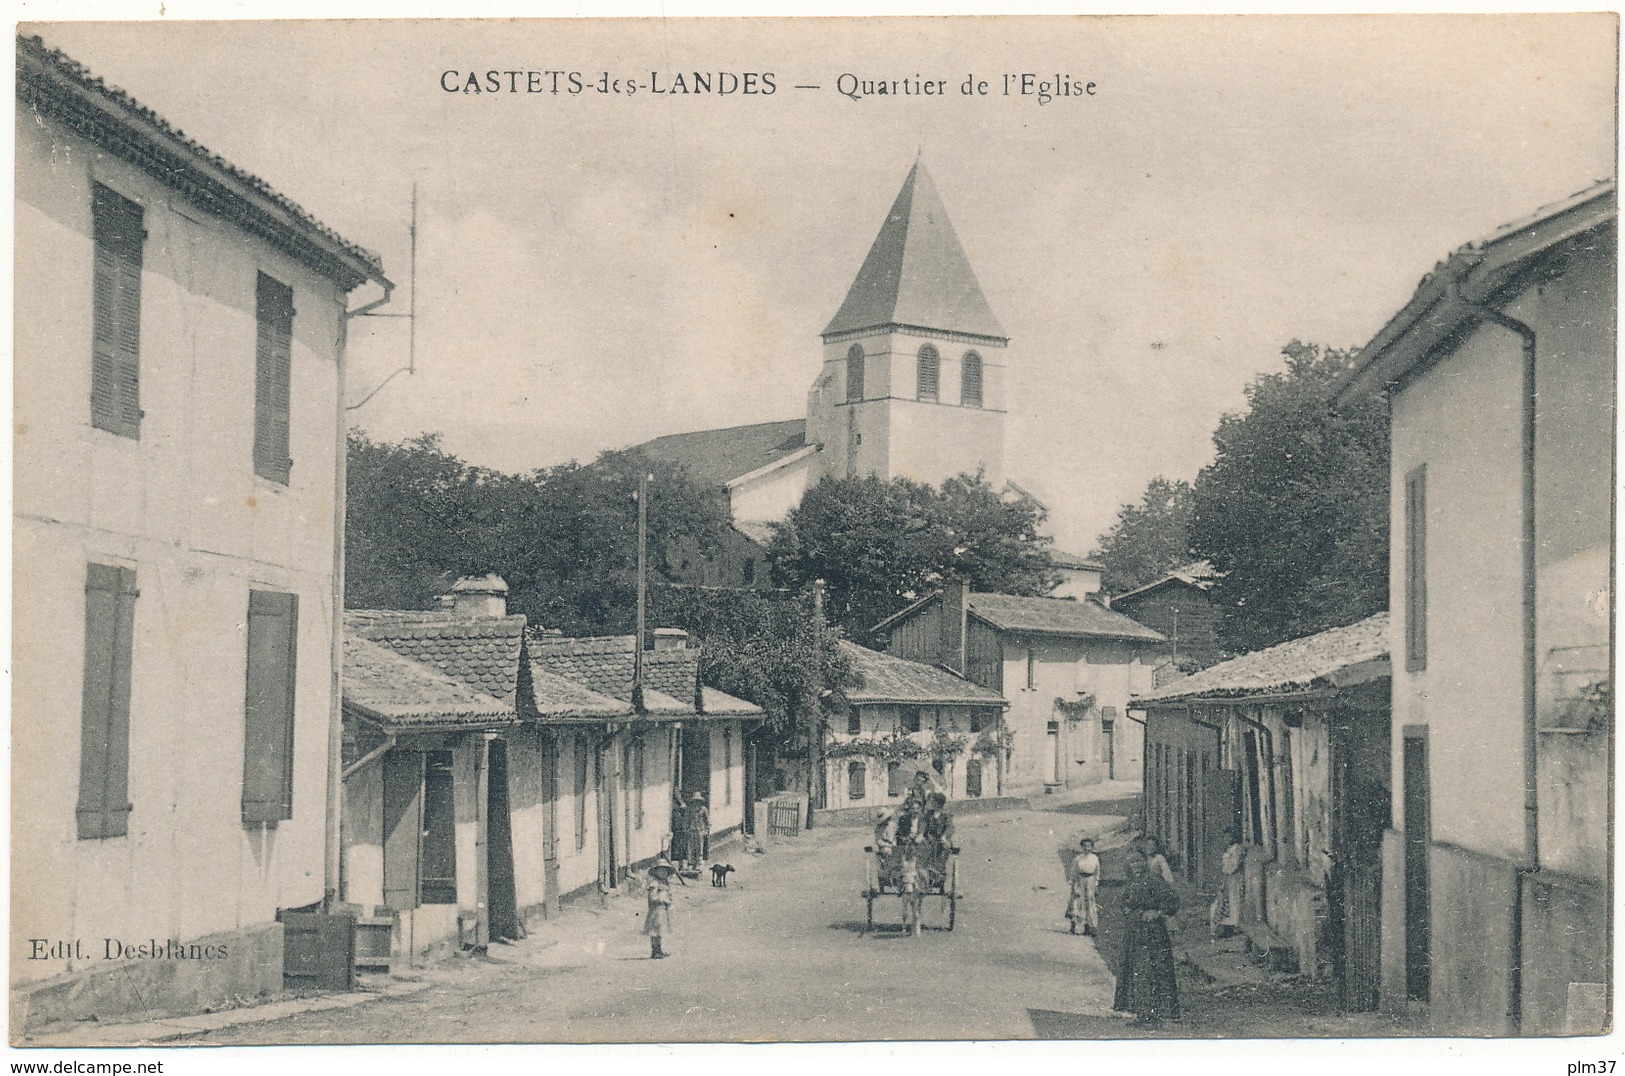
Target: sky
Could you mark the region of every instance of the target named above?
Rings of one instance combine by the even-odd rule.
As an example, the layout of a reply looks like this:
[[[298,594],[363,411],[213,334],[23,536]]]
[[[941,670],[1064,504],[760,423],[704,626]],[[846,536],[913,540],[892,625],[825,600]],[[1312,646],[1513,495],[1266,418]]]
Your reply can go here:
[[[373,436],[390,440],[438,430],[447,449],[473,463],[520,472],[683,431],[799,417],[823,357],[820,340],[918,152],[928,165],[990,304],[1009,333],[1007,474],[1047,503],[1058,545],[1082,553],[1155,475],[1191,479],[1212,456],[1212,430],[1257,375],[1282,369],[1280,347],[1294,338],[1339,347],[1366,343],[1450,250],[1614,173],[1617,26],[1612,15],[1190,16],[959,19],[53,23],[25,26],[385,261],[399,314],[411,303],[409,223],[413,184],[418,190],[416,373],[396,378],[351,416]],[[637,94],[461,93],[442,88],[489,69],[563,71],[639,81]],[[370,319],[352,324],[350,398],[357,402],[408,359],[408,322]],[[697,71],[772,74],[772,95],[655,95],[646,84]],[[841,78],[946,80],[947,96],[842,97]],[[1002,76],[1023,73],[1094,87],[1093,96],[1002,96]],[[959,93],[968,75],[990,83],[986,97]]]

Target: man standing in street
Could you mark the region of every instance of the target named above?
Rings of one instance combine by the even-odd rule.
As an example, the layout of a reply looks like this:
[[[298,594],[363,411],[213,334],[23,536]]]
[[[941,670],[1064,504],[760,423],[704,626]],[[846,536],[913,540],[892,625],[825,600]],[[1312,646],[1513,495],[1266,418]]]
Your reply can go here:
[[[694,792],[688,813],[690,828],[689,852],[693,862],[693,866],[697,871],[709,857],[709,839],[711,832],[708,808],[702,793]]]

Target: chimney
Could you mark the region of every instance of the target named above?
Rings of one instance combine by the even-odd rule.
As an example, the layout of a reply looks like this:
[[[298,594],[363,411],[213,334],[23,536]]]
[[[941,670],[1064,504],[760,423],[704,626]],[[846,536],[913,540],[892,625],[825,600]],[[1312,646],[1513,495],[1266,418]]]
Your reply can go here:
[[[508,587],[500,577],[492,573],[480,578],[466,577],[456,581],[451,590],[451,607],[454,613],[460,617],[480,619],[506,617]]]
[[[688,634],[685,629],[671,628],[657,628],[652,632],[653,638],[653,644],[652,649],[657,651],[678,650],[686,649],[688,644]]]
[[[965,636],[970,590],[968,580],[952,578],[944,582],[939,617],[939,661],[962,676],[966,674]]]

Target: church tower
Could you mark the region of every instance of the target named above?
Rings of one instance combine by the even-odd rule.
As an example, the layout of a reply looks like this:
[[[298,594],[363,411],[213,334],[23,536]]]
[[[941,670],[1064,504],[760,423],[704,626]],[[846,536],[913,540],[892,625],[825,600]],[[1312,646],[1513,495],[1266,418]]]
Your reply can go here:
[[[817,458],[820,473],[838,477],[872,474],[883,479],[903,477],[935,485],[956,474],[981,472],[997,487],[1004,477],[1004,358],[1008,339],[985,299],[928,171],[918,159],[907,177],[838,312],[823,331],[824,365],[809,395],[807,442],[823,446]]]

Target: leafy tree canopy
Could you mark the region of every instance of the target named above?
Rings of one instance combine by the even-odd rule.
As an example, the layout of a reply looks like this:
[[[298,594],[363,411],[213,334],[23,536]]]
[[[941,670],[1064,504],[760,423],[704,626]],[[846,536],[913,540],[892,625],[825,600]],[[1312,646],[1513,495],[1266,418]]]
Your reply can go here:
[[[425,608],[459,576],[496,572],[509,584],[509,608],[538,624],[572,633],[625,632],[633,626],[636,598],[636,494],[640,475],[651,474],[648,552],[652,578],[669,575],[668,557],[685,541],[704,551],[713,549],[728,521],[720,498],[685,478],[674,466],[625,452],[607,453],[588,466],[573,462],[516,476],[473,466],[444,451],[437,434],[426,434],[396,444],[377,442],[358,429],[349,436],[345,603],[351,607]]]
[[[1102,586],[1108,594],[1121,594],[1148,584],[1191,561],[1190,529],[1194,506],[1193,490],[1189,483],[1160,476],[1151,480],[1139,504],[1123,504],[1113,526],[1100,537],[1091,558],[1103,564]]]
[[[1038,533],[1046,513],[1029,497],[1003,497],[980,476],[963,476],[946,480],[939,489],[905,479],[882,480],[875,477],[825,478],[811,489],[778,529],[768,551],[777,583],[801,589],[822,578],[828,585],[828,617],[859,642],[868,642],[871,627],[951,576],[965,578],[978,590],[1029,595],[1048,593],[1057,581],[1048,555],[1048,539]]]
[[[1374,394],[1333,409],[1329,400],[1340,377],[1350,369],[1355,352],[1294,341],[1285,347],[1286,371],[1260,376],[1247,388],[1248,411],[1224,416],[1214,436],[1216,458],[1195,480],[1191,552],[1210,561],[1221,576],[1210,594],[1221,613],[1220,639],[1228,649],[1246,652],[1357,620],[1387,607],[1388,491],[1388,420],[1385,402]]]

